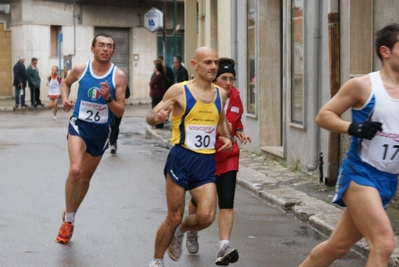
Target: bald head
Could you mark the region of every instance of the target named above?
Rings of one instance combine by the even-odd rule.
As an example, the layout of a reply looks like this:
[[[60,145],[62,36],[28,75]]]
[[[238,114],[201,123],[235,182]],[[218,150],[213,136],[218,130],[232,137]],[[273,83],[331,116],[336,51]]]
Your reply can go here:
[[[193,54],[193,58],[194,60],[199,61],[205,56],[214,56],[218,57],[217,52],[213,49],[209,47],[204,46],[196,49]]]
[[[192,60],[191,61],[191,65],[196,73],[194,80],[203,80],[207,82],[212,82],[215,78],[218,66],[218,56],[217,52],[213,49],[209,47],[200,47],[194,51]]]

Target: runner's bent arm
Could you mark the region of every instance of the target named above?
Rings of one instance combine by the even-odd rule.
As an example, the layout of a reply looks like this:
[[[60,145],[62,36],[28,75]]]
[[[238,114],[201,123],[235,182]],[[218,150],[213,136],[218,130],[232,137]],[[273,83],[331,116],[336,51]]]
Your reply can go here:
[[[349,126],[352,123],[344,120],[339,116],[347,110],[352,107],[356,107],[360,108],[367,100],[369,96],[370,92],[369,79],[368,75],[362,77],[354,78],[345,83],[340,89],[335,96],[328,101],[320,110],[316,118],[316,121],[319,126],[327,130],[338,133],[347,133]]]
[[[182,92],[183,94],[182,88],[180,84],[174,84],[167,90],[162,99],[160,103],[147,113],[146,117],[146,121],[148,124],[153,126],[157,124],[163,123],[169,115],[169,113],[173,110],[174,115],[178,116],[182,112],[182,108],[180,103],[182,102]]]
[[[62,81],[60,85],[61,89],[61,93],[63,109],[65,112],[69,112],[73,105],[73,101],[68,99],[70,94],[71,85],[81,77],[85,68],[85,64],[81,64],[74,67],[66,78]]]
[[[115,116],[119,118],[123,116],[124,111],[125,107],[125,101],[126,81],[126,77],[122,70],[118,69],[116,69],[115,78],[115,99],[107,104],[111,111],[114,115]],[[103,96],[105,100],[108,100],[110,96],[109,91],[108,94],[107,94]]]

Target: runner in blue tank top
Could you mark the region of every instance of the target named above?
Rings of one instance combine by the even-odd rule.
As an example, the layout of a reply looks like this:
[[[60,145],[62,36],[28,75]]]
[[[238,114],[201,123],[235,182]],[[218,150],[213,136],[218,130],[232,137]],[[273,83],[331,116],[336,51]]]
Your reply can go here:
[[[345,207],[337,225],[329,239],[315,247],[300,267],[329,266],[338,258],[346,254],[355,243],[364,237],[368,242],[370,250],[366,267],[387,267],[394,248],[394,235],[389,218],[385,210],[397,191],[397,178],[399,171],[399,155],[398,151],[399,131],[399,24],[393,22],[377,32],[375,45],[377,53],[383,64],[382,70],[364,76],[352,79],[345,83],[338,92],[319,112],[316,121],[322,128],[339,133],[348,133],[352,136],[351,145],[339,171],[335,195],[333,202]],[[345,121],[340,117],[348,109],[352,109],[352,122]]]
[[[70,120],[68,131],[68,146],[70,165],[69,173],[66,179],[65,190],[66,207],[62,215],[63,222],[55,241],[62,244],[68,244],[73,234],[75,215],[88,190],[91,178],[101,159],[104,152],[108,147],[108,139],[110,131],[110,123],[113,116],[119,117],[123,115],[125,103],[126,75],[110,61],[115,52],[115,43],[110,35],[98,34],[93,39],[91,48],[94,58],[85,64],[81,64],[73,68],[70,73],[61,84],[61,93],[64,112],[68,112],[73,108],[73,114]],[[79,82],[76,102],[69,98],[72,84],[77,81]]]

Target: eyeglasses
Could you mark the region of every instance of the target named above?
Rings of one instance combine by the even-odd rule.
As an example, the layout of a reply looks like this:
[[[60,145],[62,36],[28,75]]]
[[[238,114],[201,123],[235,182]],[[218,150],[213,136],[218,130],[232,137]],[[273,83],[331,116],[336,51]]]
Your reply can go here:
[[[102,48],[107,47],[107,49],[113,49],[113,44],[110,44],[100,43],[99,42],[98,47]]]
[[[230,81],[232,84],[236,79],[233,77],[229,77],[223,76],[219,78],[224,82]]]

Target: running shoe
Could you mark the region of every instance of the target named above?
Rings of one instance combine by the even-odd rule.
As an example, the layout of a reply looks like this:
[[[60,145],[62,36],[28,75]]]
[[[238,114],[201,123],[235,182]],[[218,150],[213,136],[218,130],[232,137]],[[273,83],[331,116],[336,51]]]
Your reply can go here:
[[[155,260],[151,261],[149,264],[149,267],[164,267],[164,264],[158,261],[153,261]]]
[[[219,266],[226,266],[230,264],[228,263],[233,263],[237,262],[239,258],[238,251],[227,244],[222,247],[219,252],[216,259],[215,264]]]
[[[178,236],[176,235],[176,231],[175,233],[168,248],[168,252],[169,256],[172,260],[176,261],[180,258],[182,250],[182,242],[184,235]]]
[[[196,231],[189,231],[187,232],[186,247],[190,254],[194,254],[198,253],[199,249],[198,238],[198,232]]]
[[[68,244],[72,236],[74,227],[71,222],[63,222],[63,223],[60,228],[58,235],[55,240],[58,243],[64,244]]]
[[[116,143],[115,145],[111,145],[111,149],[110,153],[112,154],[116,154],[116,149],[117,151]]]

